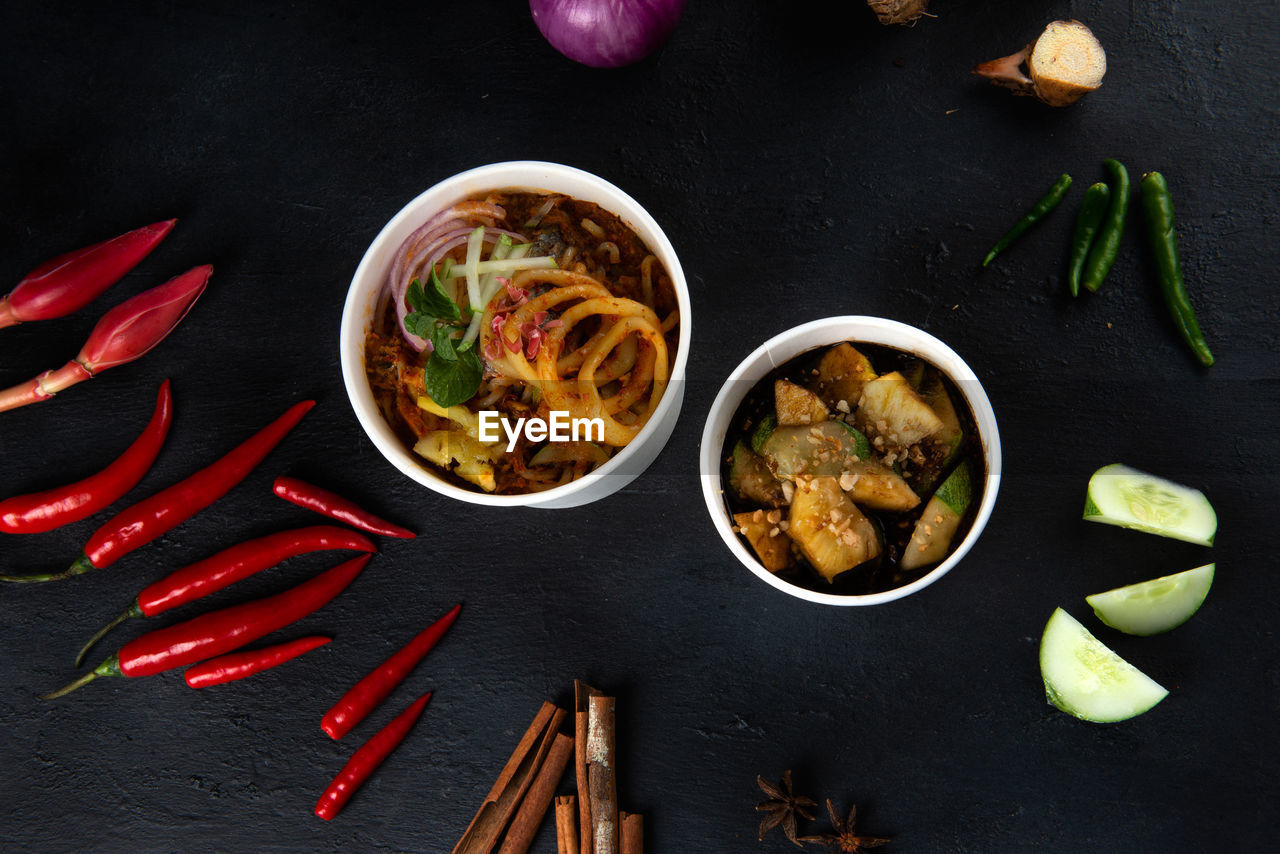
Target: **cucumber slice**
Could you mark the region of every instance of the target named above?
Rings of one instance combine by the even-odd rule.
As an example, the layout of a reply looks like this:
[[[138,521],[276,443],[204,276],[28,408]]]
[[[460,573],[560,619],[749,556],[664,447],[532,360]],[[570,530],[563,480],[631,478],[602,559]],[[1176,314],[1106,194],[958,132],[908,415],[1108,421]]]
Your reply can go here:
[[[763,445],[778,426],[776,416],[772,411],[764,416],[751,435],[750,442],[752,450],[758,454],[762,453]]]
[[[1096,594],[1085,598],[1101,621],[1118,630],[1132,635],[1147,636],[1165,632],[1187,621],[1200,607],[1208,593],[1214,578],[1215,564],[1209,564],[1197,568]]]
[[[1146,712],[1167,696],[1168,691],[1107,648],[1065,611],[1059,608],[1054,611],[1045,628],[1040,647],[1040,666],[1048,702],[1065,712],[1084,720],[1101,723],[1122,721]]]
[[[1117,463],[1100,468],[1090,479],[1083,519],[1146,532],[1207,546],[1213,545],[1217,524],[1215,511],[1202,492]]]
[[[852,448],[855,455],[861,460],[870,460],[872,453],[871,446],[867,437],[861,432],[846,422],[840,421],[834,423],[843,429],[848,435],[849,440],[853,442]]]
[[[915,526],[912,537],[904,551],[900,563],[903,570],[913,570],[942,560],[946,557],[959,525],[971,502],[973,494],[969,461],[964,459],[938,489],[926,506]]]
[[[732,454],[729,475],[729,484],[743,499],[772,507],[779,507],[786,504],[781,484],[773,475],[762,458],[748,449],[744,443],[740,441],[735,444]]]
[[[871,446],[864,434],[842,421],[827,421],[814,425],[778,426],[761,446],[761,455],[778,480],[794,480],[803,476],[841,478],[845,475],[856,475],[851,483],[841,482],[855,504],[868,508],[899,512],[912,509],[920,503],[920,499],[900,474],[871,459]]]
[[[780,426],[773,430],[761,445],[760,454],[768,461],[778,479],[793,479],[799,475],[824,476],[838,476],[845,471],[855,469],[861,461],[868,460],[871,455],[869,442],[863,434],[841,421],[826,421],[815,425]]]

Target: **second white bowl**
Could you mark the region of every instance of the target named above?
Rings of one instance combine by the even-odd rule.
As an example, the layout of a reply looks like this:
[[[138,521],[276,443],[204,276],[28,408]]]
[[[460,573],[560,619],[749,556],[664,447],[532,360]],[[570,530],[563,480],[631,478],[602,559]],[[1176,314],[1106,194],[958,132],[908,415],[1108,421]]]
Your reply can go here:
[[[702,435],[699,464],[705,503],[718,533],[734,556],[759,578],[779,590],[808,601],[839,606],[874,605],[899,599],[932,584],[959,563],[976,542],[993,511],[1000,482],[1001,448],[994,412],[978,377],[957,353],[937,338],[917,328],[889,319],[864,316],[846,316],[821,319],[798,326],[771,338],[746,357],[729,376],[712,405]],[[746,543],[737,534],[725,499],[721,468],[726,437],[735,412],[754,386],[774,369],[808,351],[846,341],[880,345],[915,354],[944,372],[960,390],[972,411],[987,473],[982,498],[967,534],[947,558],[927,574],[903,586],[867,595],[842,595],[813,591],[785,580],[766,570]]]

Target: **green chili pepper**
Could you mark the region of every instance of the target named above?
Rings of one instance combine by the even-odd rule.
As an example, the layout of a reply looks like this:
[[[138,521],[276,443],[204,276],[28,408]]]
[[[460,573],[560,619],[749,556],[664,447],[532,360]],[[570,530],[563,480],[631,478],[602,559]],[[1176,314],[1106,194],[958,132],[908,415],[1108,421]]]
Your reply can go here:
[[[1072,238],[1070,261],[1068,271],[1068,285],[1071,296],[1078,296],[1084,266],[1098,230],[1107,211],[1111,195],[1110,189],[1107,184],[1099,182],[1094,184],[1087,190],[1078,214]]]
[[[1162,293],[1180,333],[1201,363],[1206,366],[1214,364],[1214,358],[1202,333],[1186,290],[1181,270],[1174,221],[1173,205],[1166,180],[1158,171],[1145,174],[1141,180],[1142,200],[1148,236],[1159,273]]]
[[[1114,180],[1111,202],[1085,263],[1082,280],[1085,287],[1091,292],[1096,292],[1101,286],[1117,257],[1123,233],[1130,195],[1130,183],[1127,169],[1117,160],[1108,158],[1104,161]]]
[[[1030,211],[1011,228],[995,245],[982,263],[985,268],[996,256],[1052,211],[1061,202],[1072,182],[1071,176],[1064,173],[1046,194],[1032,207]]]

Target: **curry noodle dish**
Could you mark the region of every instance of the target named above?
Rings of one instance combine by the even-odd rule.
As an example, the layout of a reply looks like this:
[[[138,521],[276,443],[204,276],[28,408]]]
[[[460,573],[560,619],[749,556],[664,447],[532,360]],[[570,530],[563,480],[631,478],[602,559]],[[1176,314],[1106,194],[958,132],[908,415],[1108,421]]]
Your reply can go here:
[[[506,189],[464,200],[433,216],[406,239],[392,261],[365,346],[365,371],[384,419],[431,469],[455,484],[493,494],[526,494],[565,485],[599,468],[641,432],[666,390],[680,319],[673,284],[659,260],[620,218],[595,204],[560,195]],[[553,437],[533,429],[534,423],[574,426]]]

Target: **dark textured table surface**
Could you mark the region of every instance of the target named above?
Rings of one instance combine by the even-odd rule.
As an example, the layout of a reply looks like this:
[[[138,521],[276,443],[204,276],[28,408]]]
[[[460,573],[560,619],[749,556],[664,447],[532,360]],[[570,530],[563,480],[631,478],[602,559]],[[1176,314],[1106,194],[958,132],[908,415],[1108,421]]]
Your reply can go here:
[[[564,701],[578,676],[618,695],[622,804],[646,815],[651,852],[790,851],[780,836],[756,842],[756,778],[792,769],[802,790],[860,806],[860,826],[902,852],[1274,850],[1280,671],[1274,622],[1280,584],[1268,542],[1280,493],[1277,249],[1278,6],[1171,0],[1138,3],[943,1],[915,28],[882,29],[860,4],[694,0],[662,52],[626,70],[597,71],[566,61],[542,40],[521,0],[450,3],[15,3],[0,7],[0,279],[11,284],[43,259],[150,221],[181,218],[169,241],[105,297],[73,317],[0,331],[0,388],[70,359],[105,307],[200,262],[217,267],[208,291],[181,327],[150,355],[40,405],[0,415],[0,495],[43,488],[94,472],[142,427],[161,379],[171,377],[177,409],[170,441],[132,500],[158,490],[214,459],[297,399],[316,398],[318,407],[251,477],[198,517],[102,573],[49,585],[0,588],[0,848],[7,850],[450,850],[542,700]],[[644,475],[612,498],[573,511],[491,511],[449,501],[417,487],[386,463],[360,430],[343,391],[335,342],[342,303],[354,266],[383,223],[421,190],[467,167],[509,159],[558,160],[603,175],[647,205],[680,252],[693,295],[693,341],[683,415],[666,450]],[[709,524],[695,471],[700,430],[719,383],[758,342],[802,321],[840,313],[882,315],[922,327],[951,344],[985,380],[1005,442],[1004,478],[994,518],[957,570],[916,596],[871,610],[819,607],[780,595],[738,566]],[[317,518],[270,496],[271,478],[286,471],[332,486],[419,530],[419,540],[390,542],[349,591],[303,624],[336,642],[281,669],[229,687],[191,692],[179,674],[99,682],[55,703],[34,696],[70,679],[78,644],[151,579],[236,541]],[[1055,605],[1087,617],[1083,595],[1213,560],[1219,576],[1201,613],[1171,634],[1142,640],[1088,625],[1172,692],[1149,714],[1119,725],[1087,725],[1046,706],[1037,666],[1038,635]],[[1166,174],[1174,190],[1187,277],[1219,364],[1197,367],[1158,300],[1154,269],[1135,230],[1102,293],[1071,302],[1064,294],[1065,246],[1075,206],[1107,156]],[[1081,522],[1084,485],[1093,469],[1118,460],[1203,488],[1219,512],[1220,534],[1213,550]],[[1054,111],[971,78],[971,65],[1015,50],[1055,17],[1083,18],[1109,51],[1106,85],[1073,107]],[[355,736],[335,744],[319,731],[319,716],[352,681],[456,601],[466,605],[454,632]],[[311,815],[315,799],[358,742],[424,689],[437,693],[419,727],[332,824]],[[55,532],[0,541],[3,570],[54,569],[71,561],[105,513]],[[1063,170],[1077,178],[1069,204],[983,273],[976,264],[992,242]],[[222,605],[281,590],[330,561],[311,555],[217,595]],[[549,822],[534,850],[555,850]]]

